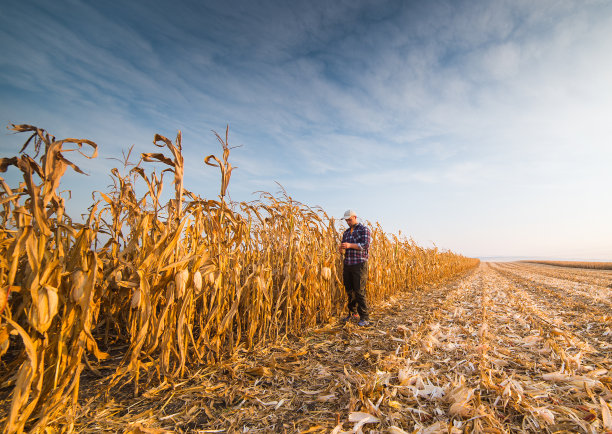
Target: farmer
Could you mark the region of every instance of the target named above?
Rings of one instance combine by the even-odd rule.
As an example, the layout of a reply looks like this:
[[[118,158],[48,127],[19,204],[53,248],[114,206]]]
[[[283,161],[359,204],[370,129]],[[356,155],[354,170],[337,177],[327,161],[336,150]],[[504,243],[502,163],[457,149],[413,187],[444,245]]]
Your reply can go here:
[[[339,247],[340,252],[344,254],[343,282],[345,287],[348,299],[348,316],[342,319],[343,323],[352,319],[356,319],[359,314],[359,326],[369,326],[369,315],[366,297],[366,284],[368,272],[368,251],[371,239],[370,231],[365,225],[358,223],[356,213],[352,210],[347,210],[344,214],[344,219],[349,227],[343,234],[341,243]]]

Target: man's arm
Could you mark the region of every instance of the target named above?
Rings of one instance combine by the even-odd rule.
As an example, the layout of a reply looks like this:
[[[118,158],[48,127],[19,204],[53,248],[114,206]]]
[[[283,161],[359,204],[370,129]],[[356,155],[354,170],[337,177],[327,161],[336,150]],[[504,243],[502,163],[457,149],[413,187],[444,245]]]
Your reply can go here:
[[[345,241],[348,230],[344,232],[342,240],[340,247],[340,249],[353,249],[360,250],[362,249],[360,244],[354,243],[350,243]]]
[[[359,250],[364,250],[368,248],[370,243],[370,232],[368,228],[364,225],[363,227],[363,231],[361,231],[358,235],[358,242],[359,243],[355,244]]]

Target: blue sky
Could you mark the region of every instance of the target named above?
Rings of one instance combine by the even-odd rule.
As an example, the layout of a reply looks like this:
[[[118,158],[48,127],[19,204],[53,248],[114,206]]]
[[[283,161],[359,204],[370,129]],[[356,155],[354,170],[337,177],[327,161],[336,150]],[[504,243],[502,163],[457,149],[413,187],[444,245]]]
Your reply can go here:
[[[229,123],[231,145],[243,145],[232,151],[233,173],[229,189],[232,200],[252,200],[256,191],[277,192],[279,182],[294,199],[340,217],[347,207],[355,209],[361,218],[380,222],[385,230],[410,236],[423,245],[434,244],[470,256],[537,256],[612,260],[612,1],[310,1],[306,2],[198,1],[4,1],[0,22],[0,123],[30,123],[47,129],[58,137],[83,137],[99,143],[100,157],[93,161],[73,158],[90,176],[67,174],[62,187],[73,190],[68,212],[76,216],[92,202],[91,191],[107,189],[112,159],[133,144],[135,152],[156,152],[151,143],[155,132],[173,138],[181,129],[186,160],[185,186],[210,199],[218,195],[218,172],[202,163],[205,156],[220,151],[211,129],[222,133]],[[6,133],[0,134],[1,155],[14,156],[25,138]],[[18,180],[13,169],[3,175],[13,186]],[[173,189],[167,177],[166,191]]]

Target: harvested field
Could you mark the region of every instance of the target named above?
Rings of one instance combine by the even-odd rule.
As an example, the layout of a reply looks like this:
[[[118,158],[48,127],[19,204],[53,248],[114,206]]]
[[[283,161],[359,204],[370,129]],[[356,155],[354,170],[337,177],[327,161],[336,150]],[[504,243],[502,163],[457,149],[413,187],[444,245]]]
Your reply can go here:
[[[592,262],[570,261],[521,261],[521,262],[554,266],[559,267],[580,268],[591,269],[608,270],[612,270],[612,262]]]
[[[99,397],[91,379],[84,384],[83,404],[74,424],[78,432],[115,432],[127,428],[131,432],[336,432],[450,432],[580,432],[591,433],[612,432],[612,316],[610,274],[568,269],[556,276],[548,268],[520,263],[483,263],[476,269],[448,282],[391,298],[376,308],[371,327],[363,329],[351,323],[344,325],[333,322],[251,353],[239,352],[227,363],[204,367],[187,381],[163,384],[134,399],[128,387],[116,389],[104,399],[104,384],[99,384]]]

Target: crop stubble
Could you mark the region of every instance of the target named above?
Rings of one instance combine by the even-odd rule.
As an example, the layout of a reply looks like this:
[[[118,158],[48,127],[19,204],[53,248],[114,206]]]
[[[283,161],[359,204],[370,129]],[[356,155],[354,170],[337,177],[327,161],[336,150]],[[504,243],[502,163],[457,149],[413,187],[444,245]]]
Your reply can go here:
[[[446,284],[429,286],[410,295],[395,296],[380,305],[373,317],[373,326],[364,330],[350,324],[343,326],[335,324],[312,330],[303,337],[261,350],[257,355],[238,357],[224,374],[203,373],[177,388],[170,385],[140,402],[132,414],[112,419],[116,425],[143,426],[198,432],[234,432],[246,430],[269,432],[351,432],[355,427],[374,432],[568,432],[600,433],[612,430],[609,412],[612,399],[612,339],[610,311],[576,288],[572,280],[558,280],[545,291],[535,283],[548,277],[536,269],[520,264],[483,264],[476,270]],[[89,418],[84,416],[79,427],[83,431],[112,430],[111,424],[102,424],[96,414],[110,414],[128,404],[119,401],[90,411]],[[584,280],[592,278],[576,269],[574,277]],[[213,390],[215,382],[224,386]]]

